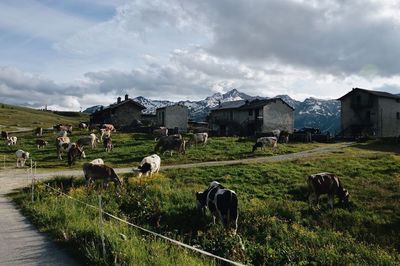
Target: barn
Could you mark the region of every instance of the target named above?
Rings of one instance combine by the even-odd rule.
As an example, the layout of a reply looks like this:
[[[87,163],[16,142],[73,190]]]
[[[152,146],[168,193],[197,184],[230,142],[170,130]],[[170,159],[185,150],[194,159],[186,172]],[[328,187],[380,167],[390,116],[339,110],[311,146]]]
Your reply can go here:
[[[180,133],[182,133],[187,132],[188,126],[188,107],[182,104],[174,104],[176,105],[166,106],[161,108],[157,108],[156,111],[156,117],[158,126],[162,126],[166,127],[170,129],[173,129],[177,128]]]
[[[276,129],[285,130],[292,134],[294,126],[294,108],[293,108],[280,98],[274,98],[272,99],[256,99],[251,101],[243,100],[220,103],[215,107],[211,109],[209,117],[210,130],[215,134],[224,136],[229,135],[253,135],[261,133],[270,132]]]
[[[124,100],[121,100],[121,96],[117,98],[117,102],[105,108],[100,109],[90,115],[90,123],[94,124],[98,124],[109,123],[114,125],[118,129],[135,125],[141,118],[141,111],[147,108],[143,106],[143,105],[129,98],[126,93]]]

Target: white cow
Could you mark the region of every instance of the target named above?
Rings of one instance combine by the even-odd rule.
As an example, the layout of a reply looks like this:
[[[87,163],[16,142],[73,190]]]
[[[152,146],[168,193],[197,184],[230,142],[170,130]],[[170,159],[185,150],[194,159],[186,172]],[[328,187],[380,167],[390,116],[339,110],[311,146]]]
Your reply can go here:
[[[10,136],[12,137],[8,137],[7,140],[7,144],[8,146],[12,145],[16,145],[17,143],[17,137],[15,136]]]
[[[95,159],[90,162],[90,164],[97,165],[104,165],[104,163],[103,159],[99,158],[98,158],[96,159]]]
[[[93,133],[92,133],[87,137],[80,138],[77,142],[77,145],[81,147],[85,145],[89,145],[92,149],[97,147],[96,142],[99,142],[99,140],[95,134]]]
[[[208,137],[208,133],[204,132],[205,133],[194,133],[189,143],[191,144],[194,143],[196,147],[198,143],[202,143],[204,147],[207,143]]]
[[[107,128],[104,128],[100,129],[101,133],[100,137],[100,141],[103,141],[103,137],[107,137],[110,138],[111,136],[111,130]]]
[[[57,155],[60,160],[62,160],[62,159],[61,155],[63,151],[68,152],[72,145],[70,142],[70,138],[68,137],[59,137],[56,139],[56,143]]]
[[[252,150],[254,153],[259,146],[262,150],[263,149],[268,146],[272,146],[274,149],[277,145],[277,138],[275,137],[259,137],[253,147],[253,150]]]
[[[138,171],[138,177],[141,177],[143,173],[144,174],[147,176],[152,176],[153,173],[158,173],[160,169],[161,161],[160,157],[156,154],[154,154],[143,158],[143,159],[137,169],[134,168],[133,171]]]
[[[17,162],[16,163],[16,167],[24,167],[25,165],[26,160],[29,159],[29,152],[26,152],[20,149],[16,151]]]

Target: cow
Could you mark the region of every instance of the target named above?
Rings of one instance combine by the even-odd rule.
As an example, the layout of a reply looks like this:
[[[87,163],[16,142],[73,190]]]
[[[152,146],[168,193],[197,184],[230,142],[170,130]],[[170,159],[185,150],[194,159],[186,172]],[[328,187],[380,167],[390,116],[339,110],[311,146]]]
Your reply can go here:
[[[102,127],[101,126],[100,124],[89,124],[89,127],[88,127],[90,131],[93,131],[98,130]]]
[[[95,180],[99,179],[106,183],[110,182],[108,181],[113,181],[116,186],[118,187],[122,185],[122,183],[119,177],[115,172],[114,169],[106,165],[102,164],[98,164],[84,163],[82,167],[84,174],[87,186],[89,185],[90,181],[94,179]]]
[[[99,158],[95,159],[90,162],[90,164],[103,165],[104,165],[104,163],[103,159]]]
[[[82,147],[79,147],[77,144],[73,143],[69,143],[71,144],[68,150],[67,154],[67,158],[68,166],[72,166],[77,158],[84,158],[86,157]]]
[[[49,143],[48,142],[42,139],[37,139],[35,143],[36,143],[38,149],[40,149],[40,148],[45,146]]]
[[[82,122],[80,122],[78,126],[79,128],[84,130],[87,129],[88,129],[88,125],[86,123]]]
[[[284,130],[280,132],[280,135],[278,139],[278,142],[283,143],[288,143],[289,141],[289,135],[290,135],[288,131]]]
[[[29,152],[26,152],[20,149],[16,151],[16,156],[17,158],[16,165],[17,169],[19,167],[24,167],[25,165],[26,160],[29,159]]]
[[[216,181],[212,181],[208,188],[202,192],[196,192],[197,205],[198,209],[202,209],[206,207],[209,209],[213,216],[213,220],[214,224],[217,217],[219,218],[226,229],[230,229],[232,227],[234,236],[237,230],[238,212],[238,202],[236,193],[232,190],[226,189],[219,183]]]
[[[1,138],[4,138],[2,139],[7,140],[9,136],[8,132],[6,131],[1,131]]]
[[[152,135],[153,133],[154,141],[156,141],[160,138],[163,137],[168,136],[168,128],[164,127],[160,127],[158,128],[153,130]]]
[[[61,131],[66,131],[66,132],[71,134],[72,132],[72,125],[60,124],[56,124],[58,125],[53,126],[53,129],[58,132]]]
[[[43,128],[41,127],[37,127],[35,130],[35,135],[40,137],[43,136]]]
[[[78,139],[77,144],[78,146],[83,147],[85,145],[89,145],[92,149],[96,148],[97,144],[95,143],[100,141],[98,140],[97,136],[93,133],[92,133],[87,137],[85,137]]]
[[[252,151],[253,153],[255,152],[257,148],[265,149],[266,146],[272,146],[274,149],[277,145],[277,138],[275,137],[259,137],[253,147]]]
[[[112,139],[109,137],[105,137],[107,138],[104,138],[103,142],[103,146],[104,146],[106,152],[111,152],[113,148]]]
[[[177,151],[179,153],[185,154],[185,148],[186,142],[182,137],[181,135],[177,134],[178,135],[165,136],[161,137],[158,141],[154,149],[154,153],[159,151],[163,154],[164,154],[168,151],[170,151],[170,155],[172,156],[173,151]]]
[[[12,137],[8,137],[7,140],[7,144],[8,146],[12,145],[16,145],[17,143],[17,137],[15,136],[10,136]]]
[[[332,209],[333,208],[334,198],[336,194],[339,198],[341,203],[345,205],[349,202],[349,192],[345,189],[343,187],[341,182],[337,176],[331,173],[320,173],[314,174],[308,176],[307,182],[309,193],[308,198],[310,206],[314,205],[313,204],[313,200],[316,200],[318,207],[319,201],[319,196],[323,194],[328,194],[328,203]]]
[[[63,151],[69,152],[68,151],[71,146],[70,139],[69,137],[58,137],[56,140],[57,157],[61,160],[63,160],[62,159],[61,155]]]
[[[202,133],[194,133],[189,141],[190,146],[193,142],[196,147],[198,143],[202,143],[204,147],[207,143],[208,137],[208,133],[204,132]]]
[[[100,141],[103,141],[103,138],[104,136],[110,138],[111,136],[111,130],[109,129],[104,128],[100,129],[101,134],[100,137]]]
[[[135,172],[137,171],[138,173],[138,177],[140,177],[144,174],[151,177],[153,173],[158,173],[160,169],[161,162],[161,158],[156,154],[154,154],[143,158],[143,159],[137,168],[131,169]]]
[[[104,124],[100,127],[103,129],[106,129],[112,131],[112,132],[116,132],[116,130],[113,124]]]

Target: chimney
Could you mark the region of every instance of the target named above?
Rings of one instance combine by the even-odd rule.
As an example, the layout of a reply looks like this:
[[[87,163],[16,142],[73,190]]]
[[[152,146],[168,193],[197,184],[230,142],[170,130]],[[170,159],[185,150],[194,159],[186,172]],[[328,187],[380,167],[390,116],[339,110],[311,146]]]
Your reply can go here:
[[[121,97],[118,97],[117,100],[117,104],[121,103]]]
[[[125,94],[125,101],[129,99],[128,94]]]
[[[218,100],[218,106],[221,107],[221,102],[222,101]]]

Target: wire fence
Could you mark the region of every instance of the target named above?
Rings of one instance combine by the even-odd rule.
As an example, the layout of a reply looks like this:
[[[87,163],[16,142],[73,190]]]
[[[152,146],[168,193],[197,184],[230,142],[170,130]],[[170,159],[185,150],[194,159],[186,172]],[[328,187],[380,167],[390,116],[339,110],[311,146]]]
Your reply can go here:
[[[243,266],[244,264],[227,259],[222,257],[203,250],[189,245],[184,243],[155,232],[132,223],[123,219],[103,210],[102,207],[102,199],[100,194],[99,197],[99,206],[95,206],[87,203],[81,200],[75,198],[63,192],[59,189],[57,189],[43,182],[42,183],[44,186],[61,195],[71,200],[79,203],[83,205],[99,212],[100,220],[100,226],[102,245],[103,256],[105,256],[106,251],[104,241],[103,217],[104,215],[110,218],[135,228],[141,231],[159,238],[176,245],[195,252],[222,262],[230,263],[230,264],[239,266]],[[31,188],[32,202],[34,202],[35,184],[37,181],[41,181],[36,177],[36,162],[31,162],[31,166],[28,172],[28,179],[31,179]]]

